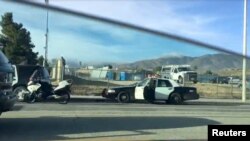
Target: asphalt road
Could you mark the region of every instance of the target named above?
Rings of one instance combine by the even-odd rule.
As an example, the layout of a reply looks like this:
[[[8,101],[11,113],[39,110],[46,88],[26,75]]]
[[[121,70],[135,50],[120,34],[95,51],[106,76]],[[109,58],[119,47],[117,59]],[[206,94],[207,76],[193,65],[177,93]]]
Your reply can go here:
[[[207,125],[212,124],[250,124],[250,106],[249,104],[210,102],[189,102],[182,105],[166,105],[162,103],[153,104],[141,103],[120,104],[115,102],[100,100],[101,99],[95,100],[77,99],[66,105],[61,105],[54,102],[47,102],[31,104],[21,103],[17,103],[13,111],[2,114],[0,118],[0,141],[26,141],[71,140],[75,141],[90,140],[164,140],[207,140]]]

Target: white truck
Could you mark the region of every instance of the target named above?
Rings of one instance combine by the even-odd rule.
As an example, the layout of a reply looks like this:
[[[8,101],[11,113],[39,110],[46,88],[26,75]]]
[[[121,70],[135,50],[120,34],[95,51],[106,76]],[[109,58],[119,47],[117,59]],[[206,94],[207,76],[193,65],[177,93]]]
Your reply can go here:
[[[231,85],[235,84],[238,85],[243,82],[241,81],[240,77],[236,76],[230,76],[232,77],[228,77],[228,84],[233,84]]]
[[[184,84],[184,82],[191,82],[189,81],[196,83],[197,81],[197,72],[192,70],[191,71],[191,66],[189,65],[164,65],[163,67],[162,65],[161,72],[161,78],[165,78],[174,80],[181,84]]]

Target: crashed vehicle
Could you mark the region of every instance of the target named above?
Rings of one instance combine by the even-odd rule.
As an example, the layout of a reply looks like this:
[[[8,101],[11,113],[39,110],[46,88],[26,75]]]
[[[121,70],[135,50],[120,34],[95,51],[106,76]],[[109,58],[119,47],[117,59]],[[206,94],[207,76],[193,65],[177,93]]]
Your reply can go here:
[[[116,100],[121,103],[126,103],[137,100],[145,100],[151,103],[155,101],[164,101],[167,103],[176,104],[180,104],[184,101],[187,100],[192,100],[199,99],[199,94],[197,94],[197,91],[195,87],[185,87],[181,86],[176,82],[174,80],[161,78],[147,78],[142,81],[128,86],[115,87],[102,90],[102,95],[103,97],[111,99]]]

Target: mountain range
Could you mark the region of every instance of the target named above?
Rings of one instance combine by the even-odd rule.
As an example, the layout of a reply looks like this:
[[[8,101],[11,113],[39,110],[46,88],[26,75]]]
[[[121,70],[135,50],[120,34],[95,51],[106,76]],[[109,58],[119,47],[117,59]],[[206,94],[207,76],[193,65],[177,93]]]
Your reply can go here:
[[[133,69],[137,68],[152,69],[164,65],[173,65],[188,64],[192,66],[194,68],[198,68],[196,69],[200,72],[208,71],[206,70],[218,71],[226,69],[237,69],[242,68],[242,57],[234,55],[224,54],[219,53],[221,54],[210,54],[197,57],[183,56],[171,56],[161,57],[156,59],[152,59],[137,61],[132,63],[122,64],[118,66],[119,68],[126,69]],[[248,68],[250,68],[250,59],[247,63]]]
[[[108,64],[120,69],[121,70],[142,69],[151,70],[157,67],[159,67],[163,65],[173,65],[188,64],[192,66],[190,67],[196,68],[198,72],[204,72],[208,70],[215,72],[227,69],[238,69],[242,68],[242,57],[234,55],[226,54],[218,53],[220,54],[209,54],[201,56],[195,57],[186,56],[178,55],[173,55],[161,57],[154,59],[148,59],[134,62],[130,63],[112,63],[108,62],[104,63],[85,63],[83,64],[93,65],[95,68],[102,67]],[[66,60],[68,66],[77,68],[82,67],[86,67],[86,65],[80,66],[79,67],[79,62],[77,62],[73,60]],[[248,60],[247,63],[247,68],[250,68],[250,60]]]

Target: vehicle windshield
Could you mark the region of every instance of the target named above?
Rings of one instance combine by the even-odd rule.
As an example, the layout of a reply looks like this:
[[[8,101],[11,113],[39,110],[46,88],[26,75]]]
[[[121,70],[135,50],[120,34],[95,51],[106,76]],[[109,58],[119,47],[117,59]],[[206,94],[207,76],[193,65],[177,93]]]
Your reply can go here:
[[[185,71],[190,71],[192,70],[188,67],[182,67],[178,68],[179,73],[180,72]]]
[[[145,86],[149,83],[150,79],[145,79],[142,81],[137,83],[137,85],[138,87]]]
[[[169,71],[170,73],[171,68],[162,68],[162,72],[168,73]]]
[[[9,61],[0,49],[0,64],[5,63],[3,64],[8,63],[9,63]]]

